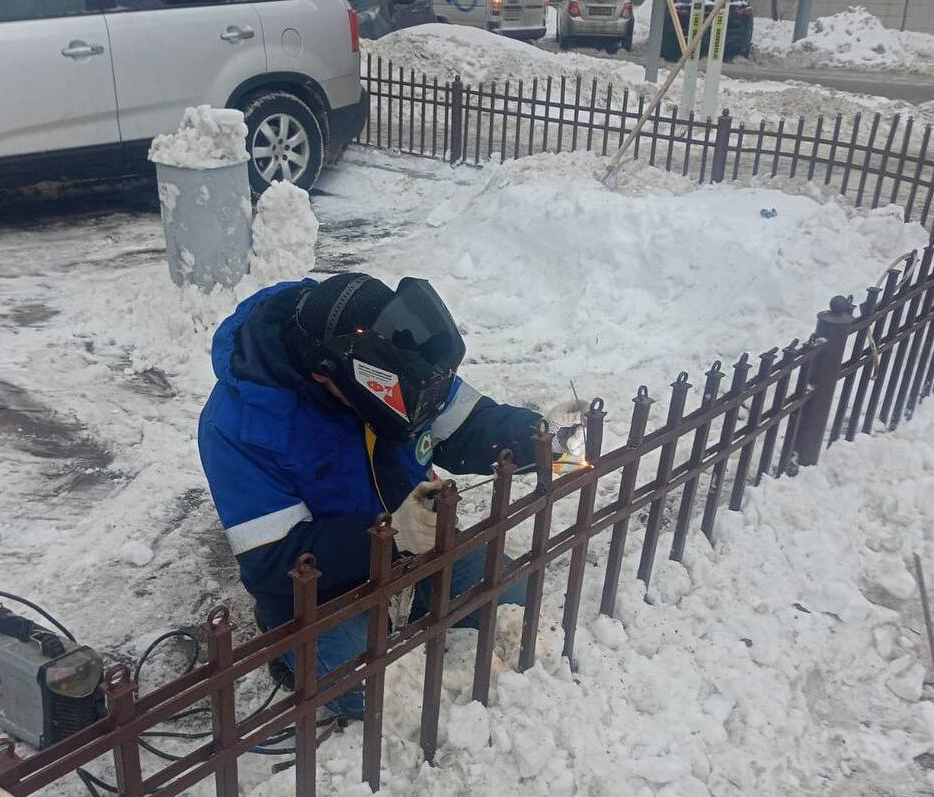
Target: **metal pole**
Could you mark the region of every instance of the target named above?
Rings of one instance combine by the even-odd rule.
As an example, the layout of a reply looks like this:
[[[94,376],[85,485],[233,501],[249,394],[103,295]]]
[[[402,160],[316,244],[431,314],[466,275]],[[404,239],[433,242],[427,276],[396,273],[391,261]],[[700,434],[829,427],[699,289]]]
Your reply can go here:
[[[707,66],[705,74],[702,108],[702,118],[713,118],[717,111],[716,107],[728,25],[730,5],[726,4],[718,13],[712,28],[707,57]]]
[[[697,77],[701,53],[701,48],[699,44],[692,48],[685,66],[682,87],[682,97],[680,107],[687,116],[694,108]],[[689,37],[691,41],[695,40],[697,33],[701,26],[704,18],[704,0],[692,0],[692,6],[689,21]]]
[[[645,81],[653,83],[657,82],[659,69],[665,10],[665,2],[658,0],[653,3],[650,21],[650,31],[646,54],[645,71]]]
[[[621,160],[626,151],[639,134],[645,123],[655,110],[681,70],[694,47],[698,45],[704,34],[725,4],[727,0],[717,0],[716,5],[695,36],[688,43],[688,49],[682,56],[678,63],[669,72],[668,77],[651,102],[644,109],[634,128],[629,133],[618,150],[611,159],[601,181],[607,183],[618,171]]]
[[[806,37],[808,33],[808,28],[811,17],[813,4],[813,0],[798,0],[793,37],[794,42]]]
[[[905,0],[900,30],[905,31],[906,27],[909,8],[910,0]]]

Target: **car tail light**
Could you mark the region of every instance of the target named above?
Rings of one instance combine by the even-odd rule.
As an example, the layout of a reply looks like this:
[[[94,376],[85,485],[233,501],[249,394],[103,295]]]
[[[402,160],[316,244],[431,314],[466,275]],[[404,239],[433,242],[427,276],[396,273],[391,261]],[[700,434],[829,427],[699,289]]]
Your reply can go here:
[[[352,9],[348,9],[348,15],[352,52],[359,52],[360,46],[359,28],[358,17],[356,11]]]
[[[622,6],[620,13],[620,18],[627,19],[632,15],[633,6],[631,2],[625,2]]]
[[[502,0],[490,0],[490,15],[497,17],[501,15],[502,4]]]
[[[570,0],[568,7],[568,13],[570,17],[575,18],[579,18],[581,15],[581,11],[580,6],[577,0]]]

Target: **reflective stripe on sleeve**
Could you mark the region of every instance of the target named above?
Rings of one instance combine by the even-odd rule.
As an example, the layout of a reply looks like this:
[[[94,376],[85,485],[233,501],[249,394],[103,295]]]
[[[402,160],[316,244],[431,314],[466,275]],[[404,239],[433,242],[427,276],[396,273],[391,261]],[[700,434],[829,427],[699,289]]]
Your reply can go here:
[[[234,555],[239,555],[259,547],[285,538],[295,525],[312,517],[306,505],[301,502],[292,506],[236,525],[226,529],[227,537]]]
[[[461,382],[454,397],[435,421],[431,424],[431,433],[434,444],[447,440],[466,420],[478,402],[482,398],[482,394],[466,382]]]

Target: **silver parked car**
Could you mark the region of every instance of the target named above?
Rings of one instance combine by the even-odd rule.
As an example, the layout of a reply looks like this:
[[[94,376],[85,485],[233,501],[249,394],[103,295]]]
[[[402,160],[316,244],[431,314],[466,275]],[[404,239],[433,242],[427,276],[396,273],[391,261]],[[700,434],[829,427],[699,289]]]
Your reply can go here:
[[[333,162],[363,126],[370,102],[360,83],[358,19],[344,0],[77,0],[0,0],[0,188],[49,180],[121,176],[149,170],[146,155],[153,136],[175,129],[186,107],[206,104],[243,110],[248,128],[249,172],[253,191],[259,193],[273,180],[287,180],[307,189],[313,185],[324,162]]]
[[[632,50],[634,21],[633,6],[629,0],[563,0],[558,8],[557,29],[557,40],[561,49],[566,49],[578,43],[586,43],[591,46],[605,46],[608,52],[615,53],[621,47],[627,50]]]

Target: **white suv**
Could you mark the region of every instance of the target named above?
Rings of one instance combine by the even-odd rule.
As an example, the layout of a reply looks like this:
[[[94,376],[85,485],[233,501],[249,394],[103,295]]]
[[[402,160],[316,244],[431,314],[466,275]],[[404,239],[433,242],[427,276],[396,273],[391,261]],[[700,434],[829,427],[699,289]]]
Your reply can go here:
[[[202,104],[242,109],[247,117],[251,185],[258,194],[273,179],[285,179],[307,189],[314,183],[324,162],[333,162],[363,126],[369,102],[359,78],[359,41],[356,14],[341,0],[0,0],[0,188],[52,180],[122,176],[144,172],[150,140],[157,134],[175,130],[185,108]]]

